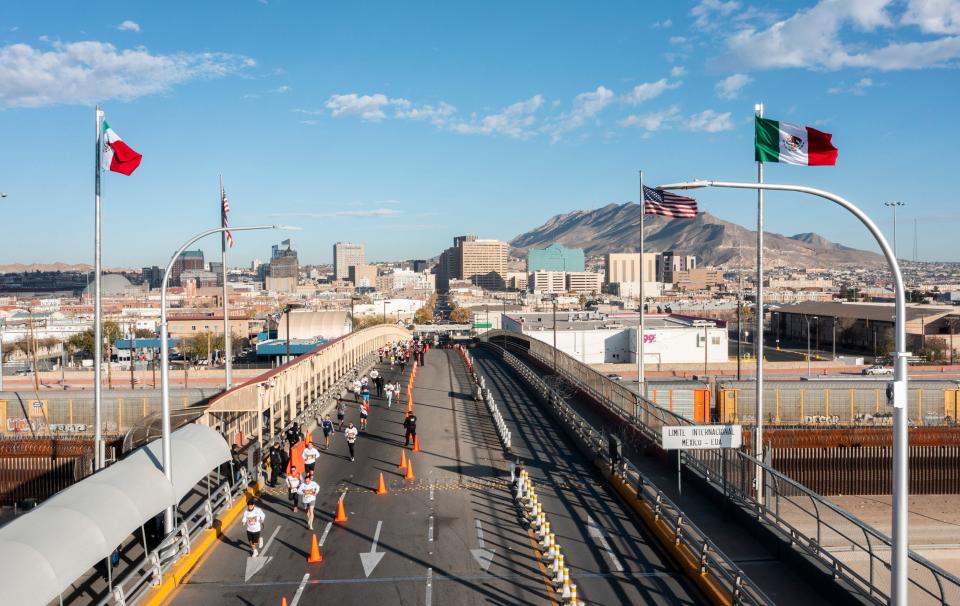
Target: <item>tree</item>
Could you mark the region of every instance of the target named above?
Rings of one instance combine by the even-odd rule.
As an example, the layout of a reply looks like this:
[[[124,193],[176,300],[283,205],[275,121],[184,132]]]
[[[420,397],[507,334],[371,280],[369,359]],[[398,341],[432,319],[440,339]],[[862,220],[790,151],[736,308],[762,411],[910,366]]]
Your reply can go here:
[[[207,331],[194,334],[194,335],[181,341],[180,348],[185,357],[195,360],[205,360],[212,357],[216,351],[224,352],[224,341],[223,334]],[[231,345],[232,351],[236,351],[243,346],[244,339],[233,336],[231,340]]]
[[[927,356],[928,360],[933,361],[942,361],[946,358],[946,354],[948,347],[946,339],[939,337],[928,337],[925,341],[923,353]]]
[[[471,313],[468,309],[458,306],[454,306],[450,313],[450,321],[457,324],[464,324],[470,322]]]
[[[135,329],[134,334],[135,338],[143,339],[144,338],[156,338],[157,336],[156,331],[148,329]]]
[[[425,306],[420,308],[415,312],[414,317],[414,324],[425,324],[433,320],[433,309]]]
[[[392,324],[394,321],[388,318],[385,320],[381,314],[377,314],[369,316],[361,316],[353,318],[353,330],[359,330],[382,324]]]

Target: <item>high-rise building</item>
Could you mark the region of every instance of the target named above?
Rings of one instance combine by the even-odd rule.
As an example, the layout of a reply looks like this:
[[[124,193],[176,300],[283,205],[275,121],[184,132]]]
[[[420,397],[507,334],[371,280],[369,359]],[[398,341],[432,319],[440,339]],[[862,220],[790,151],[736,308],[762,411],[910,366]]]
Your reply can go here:
[[[508,246],[505,242],[488,239],[480,239],[474,235],[454,237],[454,246],[446,250],[441,256],[437,271],[437,288],[446,290],[451,279],[469,280],[474,284],[486,289],[497,290],[505,288],[505,277],[507,272]]]
[[[620,283],[640,283],[640,253],[608,253],[605,258],[605,271],[604,280],[607,284]],[[657,253],[643,253],[643,278],[644,282],[652,282],[657,281]]]
[[[665,251],[658,256],[657,263],[657,281],[667,283],[671,283],[675,282],[675,272],[688,271],[697,268],[696,257],[691,255],[681,255],[673,251]]]
[[[180,276],[184,270],[205,270],[204,254],[201,249],[185,251],[176,259],[172,267],[169,284],[173,286],[181,286]]]
[[[223,266],[222,262],[216,261],[212,261],[208,263],[209,267],[209,271],[217,276],[216,282],[216,286],[223,286]]]
[[[351,265],[348,269],[348,280],[353,283],[354,287],[362,287],[375,288],[377,284],[377,267],[374,265],[361,264],[363,265]]]
[[[292,247],[292,242],[288,239],[282,242],[280,246],[274,245],[265,281],[265,289],[282,292],[292,292],[296,290],[299,274],[299,266],[297,253]]]
[[[144,267],[142,270],[142,274],[144,282],[150,289],[160,288],[163,276],[163,269],[157,266],[150,267]]]
[[[529,290],[535,293],[563,293],[566,289],[566,281],[564,272],[556,271],[536,271],[528,274],[528,281],[527,283]]]
[[[603,273],[585,272],[566,272],[566,291],[581,294],[594,294],[602,292]]]
[[[349,278],[349,266],[360,266],[365,265],[365,248],[363,244],[354,244],[346,242],[338,242],[333,245],[334,271],[334,280],[345,280]]]
[[[527,273],[532,273],[542,271],[567,272],[583,272],[585,268],[585,257],[583,249],[575,248],[576,249],[567,248],[559,244],[552,244],[543,249],[533,249],[527,252]]]
[[[429,267],[428,261],[420,259],[411,261],[412,271],[418,273],[426,271]]]

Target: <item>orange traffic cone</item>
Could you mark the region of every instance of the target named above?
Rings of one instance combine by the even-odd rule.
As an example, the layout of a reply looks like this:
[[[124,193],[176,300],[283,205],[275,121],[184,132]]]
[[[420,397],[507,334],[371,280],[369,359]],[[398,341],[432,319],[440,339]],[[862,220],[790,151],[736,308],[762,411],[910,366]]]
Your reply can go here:
[[[412,463],[412,456],[408,461],[408,463],[405,476],[404,477],[405,480],[415,480]]]
[[[419,452],[421,451],[419,443],[419,440],[417,435],[415,435],[414,438],[414,442],[412,452]]]
[[[281,606],[288,606],[287,601],[285,597],[282,598]]]
[[[348,521],[348,518],[345,513],[342,495],[338,502],[337,511],[336,516],[334,522],[342,522],[344,523]]]
[[[320,552],[318,543],[317,538],[314,533],[312,536],[312,541],[310,553],[307,559],[307,563],[318,563],[323,561],[323,558]]]
[[[404,449],[402,450],[401,451],[401,460],[399,466],[398,464],[398,468],[402,470],[406,470],[408,465],[405,453],[405,449]]]
[[[385,485],[383,473],[382,471],[379,476],[379,480],[378,485],[376,492],[377,495],[385,495],[389,493]]]

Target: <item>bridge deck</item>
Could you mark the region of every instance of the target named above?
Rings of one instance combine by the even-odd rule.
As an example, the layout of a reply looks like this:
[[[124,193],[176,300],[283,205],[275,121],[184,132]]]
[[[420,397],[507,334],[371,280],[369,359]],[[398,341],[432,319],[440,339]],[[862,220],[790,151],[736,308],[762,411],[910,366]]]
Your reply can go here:
[[[336,433],[330,451],[324,452],[316,467],[321,490],[314,527],[325,560],[318,564],[306,564],[311,535],[301,513],[291,513],[283,490],[268,488],[260,503],[267,515],[264,531],[266,565],[244,581],[249,553],[242,528],[236,523],[169,600],[178,604],[279,604],[284,596],[290,605],[319,603],[320,599],[346,604],[542,604],[557,601],[548,588],[530,536],[517,517],[508,487],[508,463],[501,450],[486,408],[472,400],[468,378],[454,351],[433,350],[418,373],[414,395],[422,452],[412,454],[416,481],[404,481],[396,468],[403,442],[403,403],[387,410],[383,401],[374,397],[369,430],[358,439],[356,462],[350,463],[342,434]],[[514,432],[514,447],[526,461],[583,601],[595,604],[639,603],[694,604],[704,601],[690,582],[673,568],[645,533],[551,424],[541,417],[529,393],[507,381],[493,386],[494,394],[521,422]],[[366,576],[359,554],[370,551],[375,535],[382,558]],[[470,551],[481,547],[477,528],[482,531],[483,547],[494,554],[487,571]],[[348,523],[331,523],[339,495],[344,494]],[[377,497],[373,490],[382,470],[391,494]],[[358,421],[358,411],[351,405],[347,420]],[[592,534],[588,514],[595,519]],[[387,367],[388,379],[397,376]]]

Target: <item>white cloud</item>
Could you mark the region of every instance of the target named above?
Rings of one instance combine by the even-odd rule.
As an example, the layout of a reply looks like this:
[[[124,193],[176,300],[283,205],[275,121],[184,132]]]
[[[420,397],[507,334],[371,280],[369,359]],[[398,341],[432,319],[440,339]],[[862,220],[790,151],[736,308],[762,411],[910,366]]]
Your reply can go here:
[[[725,2],[721,0],[701,0],[698,4],[691,9],[691,16],[695,17],[694,26],[700,29],[712,29],[716,27],[714,20],[717,17],[725,17],[729,15],[734,11],[740,8],[740,2],[734,0],[730,0]]]
[[[673,105],[664,110],[643,115],[629,115],[618,123],[622,127],[634,127],[649,131],[657,131],[667,127],[670,123],[675,122],[679,117],[680,109],[678,105]]]
[[[320,218],[358,218],[387,217],[401,214],[401,210],[386,208],[375,208],[373,209],[339,211],[329,212],[307,213],[274,213],[269,216],[276,217]]]
[[[123,31],[140,32],[141,29],[139,24],[131,20],[125,20],[118,25],[116,29]]]
[[[594,118],[614,100],[614,94],[612,90],[601,85],[595,90],[579,94],[573,99],[571,111],[561,116],[556,124],[552,125],[547,129],[551,132],[551,140],[556,143],[564,133],[577,129],[584,125],[587,120]]]
[[[960,0],[907,0],[907,7],[901,22],[907,25],[917,25],[923,32],[939,34],[960,34]]]
[[[387,117],[383,109],[398,101],[389,99],[386,95],[378,93],[371,95],[359,95],[355,93],[348,94],[336,94],[331,96],[325,104],[325,106],[334,118],[355,116],[365,121],[379,121]]]
[[[732,130],[733,126],[730,112],[726,112],[720,113],[713,110],[707,110],[690,116],[684,121],[684,128],[691,131],[698,132],[706,132],[711,133]]]
[[[686,74],[686,69],[682,66],[676,66],[671,69],[670,75],[675,78],[680,77]]]
[[[639,84],[635,86],[628,94],[623,97],[623,101],[636,105],[643,102],[657,97],[666,91],[675,89],[681,86],[681,82],[669,82],[665,77],[657,81]]]
[[[315,126],[319,124],[318,120],[314,120],[310,119],[311,120],[303,120],[299,123],[310,126]]]
[[[670,28],[673,24],[672,20],[668,18],[664,20],[655,22],[653,23],[652,27],[657,28]]]
[[[852,85],[848,87],[842,84],[829,88],[827,92],[831,94],[835,94],[850,93],[858,96],[865,94],[866,90],[874,85],[873,79],[866,77],[862,78]]]
[[[414,120],[427,121],[439,126],[446,122],[446,120],[455,114],[456,110],[455,106],[442,101],[436,106],[427,104],[419,106],[414,106],[408,102],[406,105],[398,106],[395,116],[399,118]]]
[[[734,74],[718,82],[715,86],[717,96],[723,99],[729,100],[737,98],[741,89],[748,84],[754,79],[744,74]]]
[[[673,36],[669,38],[669,43],[675,45],[685,44],[689,40],[683,36]]]
[[[960,37],[948,36],[919,42],[889,43],[884,46],[872,47],[861,39],[855,44],[844,44],[840,34],[848,27],[868,34],[882,28],[892,28],[896,25],[888,10],[894,0],[820,0],[814,7],[802,10],[761,30],[748,26],[727,38],[727,54],[719,62],[729,67],[744,69],[801,68],[835,70],[848,67],[860,67],[887,70],[915,69],[955,65],[960,55]],[[929,7],[912,0],[903,20],[919,25],[925,31],[951,32],[960,25],[960,21],[955,21],[951,7],[938,1]]]
[[[529,138],[535,133],[531,129],[536,120],[535,115],[544,104],[544,97],[538,94],[529,99],[511,104],[498,113],[486,115],[479,119],[474,113],[469,121],[461,121],[450,124],[449,129],[457,134],[504,135],[512,138],[521,139]]]
[[[61,104],[89,104],[110,99],[129,100],[146,95],[169,91],[174,85],[196,79],[221,77],[240,72],[255,65],[253,60],[244,56],[221,53],[179,53],[166,55],[152,54],[145,48],[119,50],[112,44],[94,41],[69,43],[53,42],[51,50],[37,49],[26,44],[14,44],[0,47],[0,107],[37,107]]]
[[[267,91],[269,93],[279,94],[283,94],[289,92],[292,88],[288,85],[282,85],[278,87]]]

